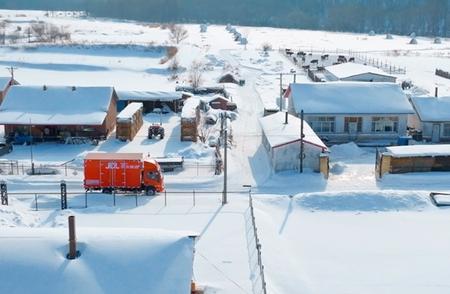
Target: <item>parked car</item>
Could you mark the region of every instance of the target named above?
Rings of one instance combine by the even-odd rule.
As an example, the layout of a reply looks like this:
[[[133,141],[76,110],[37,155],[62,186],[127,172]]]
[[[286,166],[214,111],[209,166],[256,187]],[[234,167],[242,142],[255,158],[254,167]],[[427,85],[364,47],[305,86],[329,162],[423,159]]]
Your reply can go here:
[[[7,154],[11,152],[12,152],[13,148],[12,144],[10,143],[4,142],[0,142],[0,156],[3,155]]]

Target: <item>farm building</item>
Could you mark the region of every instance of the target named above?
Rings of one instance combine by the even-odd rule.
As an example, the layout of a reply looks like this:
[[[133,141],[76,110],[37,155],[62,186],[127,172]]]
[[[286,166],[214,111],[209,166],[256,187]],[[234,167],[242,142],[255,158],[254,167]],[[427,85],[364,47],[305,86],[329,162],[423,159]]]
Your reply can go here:
[[[14,78],[8,77],[0,77],[0,104],[1,104],[5,97],[10,87],[14,85],[19,85],[19,84]]]
[[[346,81],[369,82],[381,82],[396,83],[396,77],[388,74],[381,70],[375,67],[365,65],[352,62],[343,63],[329,66],[325,67],[325,72],[324,74],[329,81]]]
[[[126,141],[127,140],[132,141],[143,124],[143,104],[138,102],[133,102],[128,104],[125,109],[120,112],[117,116],[116,123],[116,138],[120,140]]]
[[[300,164],[300,136],[301,120],[294,116],[283,112],[280,112],[260,118],[260,122],[263,133],[262,142],[269,155],[274,172],[289,170],[299,170]],[[304,122],[304,159],[303,166],[305,170],[311,170],[317,172],[321,171],[320,162],[321,154],[327,151],[327,147],[306,122]]]
[[[377,175],[380,179],[385,173],[390,173],[394,174],[398,173],[419,172],[444,171],[450,171],[450,145],[440,144],[442,145],[417,145],[403,146],[387,147],[385,152],[379,153],[377,157],[376,167]]]
[[[411,102],[417,114],[419,121],[419,127],[422,131],[424,139],[432,141],[433,143],[444,142],[450,142],[450,97],[412,97]]]
[[[125,293],[129,292],[136,293],[191,293],[191,283],[193,271],[194,251],[194,239],[186,234],[161,230],[137,229],[80,228],[76,235],[77,249],[80,255],[75,259],[71,260],[67,258],[69,248],[67,240],[68,236],[66,229],[44,228],[33,229],[23,228],[3,228],[0,233],[0,261],[0,274],[2,278],[0,285],[0,293]]]
[[[200,118],[200,99],[193,97],[186,100],[183,107],[181,115],[181,141],[190,141],[197,142],[198,136],[198,129]]]
[[[160,91],[117,91],[119,101],[118,104],[118,110],[121,111],[128,104],[132,102],[139,102],[143,103],[143,109],[144,113],[152,112],[154,108],[159,108],[164,110],[165,105],[168,111],[169,109],[174,112],[178,112],[182,110],[183,101],[187,98],[191,96],[186,93],[176,91],[172,92]]]
[[[341,143],[353,141],[360,143],[367,143],[379,145],[396,143],[399,136],[405,136],[409,120],[414,115],[414,111],[406,96],[398,85],[391,83],[339,82],[331,82],[327,83],[307,83],[291,84],[285,94],[289,101],[289,113],[299,116],[302,109],[305,119],[317,134],[331,143]]]
[[[117,113],[116,108],[117,96],[113,87],[74,87],[52,86],[12,86],[0,108],[0,124],[5,125],[5,135],[17,141],[21,138],[30,136],[30,130],[35,141],[63,140],[72,137],[105,138],[115,127]]]

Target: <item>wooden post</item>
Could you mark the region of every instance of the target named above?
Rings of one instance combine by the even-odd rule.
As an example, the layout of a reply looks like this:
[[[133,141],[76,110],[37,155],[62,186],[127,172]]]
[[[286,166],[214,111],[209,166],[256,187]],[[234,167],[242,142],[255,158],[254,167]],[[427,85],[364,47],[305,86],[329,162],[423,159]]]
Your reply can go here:
[[[75,216],[70,216],[68,217],[69,229],[69,253],[67,254],[67,258],[71,260],[75,259],[79,256],[79,252],[77,250],[76,245],[76,241],[75,222]]]
[[[300,124],[301,122],[300,137],[300,173],[303,173],[303,166],[304,148],[304,140],[303,142],[304,134],[304,112],[305,111],[301,110],[301,114],[300,119],[301,119]]]

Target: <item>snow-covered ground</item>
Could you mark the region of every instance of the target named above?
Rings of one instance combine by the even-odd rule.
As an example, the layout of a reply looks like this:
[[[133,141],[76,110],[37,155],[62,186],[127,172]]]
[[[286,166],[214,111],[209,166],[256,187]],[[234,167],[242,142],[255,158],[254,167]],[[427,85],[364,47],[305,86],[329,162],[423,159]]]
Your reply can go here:
[[[221,206],[222,176],[215,176],[213,169],[196,169],[195,165],[211,165],[214,150],[200,143],[180,142],[179,115],[171,113],[162,116],[167,137],[160,141],[146,139],[147,126],[160,120],[159,115],[146,115],[144,126],[132,143],[118,142],[113,136],[96,146],[89,145],[39,144],[33,146],[34,161],[39,164],[60,164],[72,160],[74,165],[81,166],[84,154],[89,151],[142,152],[157,156],[184,156],[189,167],[185,171],[165,174],[168,196],[140,197],[126,196],[117,196],[115,206],[110,195],[94,194],[88,196],[88,208],[84,208],[84,194],[69,195],[69,210],[59,211],[59,197],[45,192],[58,192],[60,179],[66,180],[70,191],[82,191],[82,171],[52,176],[2,175],[10,192],[22,192],[10,195],[10,207],[0,206],[0,227],[65,227],[68,215],[76,215],[79,230],[90,227],[148,228],[198,232],[200,236],[196,246],[194,279],[206,288],[206,293],[252,293],[257,272],[254,262],[255,249],[251,247],[247,191],[250,185],[255,197],[256,222],[260,236],[269,293],[447,293],[450,286],[445,279],[450,270],[448,265],[450,239],[444,234],[449,216],[447,210],[433,207],[427,196],[430,191],[450,191],[450,173],[422,173],[385,176],[380,182],[375,179],[375,150],[350,144],[331,147],[331,174],[327,181],[320,174],[288,172],[273,174],[261,140],[261,132],[258,120],[265,108],[276,108],[279,103],[279,72],[288,72],[296,66],[278,52],[279,47],[326,52],[356,52],[406,68],[406,75],[399,75],[400,80],[408,79],[430,93],[438,85],[441,95],[450,94],[450,81],[433,75],[435,68],[450,69],[450,42],[444,39],[442,44],[432,44],[432,39],[418,37],[418,45],[409,45],[409,37],[395,35],[393,40],[387,40],[384,35],[370,36],[359,34],[265,28],[236,27],[250,41],[246,47],[235,42],[224,26],[212,25],[202,34],[198,25],[185,25],[190,36],[180,44],[176,59],[187,69],[194,60],[202,61],[208,70],[203,74],[204,85],[214,84],[223,73],[232,72],[247,81],[244,87],[226,85],[238,107],[239,117],[230,125],[233,139],[229,153],[228,180],[230,192],[227,206]],[[71,42],[64,44],[28,44],[25,39],[16,44],[0,46],[0,65],[17,67],[15,77],[21,84],[44,85],[113,86],[120,90],[160,90],[173,91],[176,84],[188,84],[189,71],[180,72],[178,80],[171,79],[166,64],[160,64],[166,53],[160,46],[174,45],[168,39],[168,30],[154,24],[86,18],[46,17],[43,12],[15,11],[0,10],[1,17],[9,20],[8,31],[18,26],[26,27],[30,21],[42,20],[62,26],[71,32]],[[1,158],[28,163],[30,159],[30,146],[15,146],[15,151]],[[261,49],[264,43],[270,43],[274,49],[266,55]],[[300,72],[295,79],[304,82],[307,77]],[[294,77],[286,76],[282,82],[285,87]],[[35,211],[34,192],[38,198],[38,211]]]

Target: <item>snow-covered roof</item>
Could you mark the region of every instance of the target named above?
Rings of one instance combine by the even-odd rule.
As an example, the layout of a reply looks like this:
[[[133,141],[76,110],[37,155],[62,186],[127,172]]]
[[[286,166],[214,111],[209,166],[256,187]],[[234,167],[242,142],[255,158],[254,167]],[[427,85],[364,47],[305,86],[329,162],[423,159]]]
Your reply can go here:
[[[114,91],[113,87],[74,87],[52,86],[45,86],[45,91],[43,86],[12,86],[9,91],[0,107],[0,124],[27,124],[48,125],[101,125],[106,117]]]
[[[117,91],[117,93],[119,100],[123,100],[130,101],[128,100],[143,101],[155,101],[170,102],[176,100],[182,99],[182,92],[175,91],[171,92],[165,91]]]
[[[419,117],[422,122],[446,122],[450,121],[450,97],[412,97],[411,101]]]
[[[0,274],[1,278],[0,293],[145,293],[190,293],[190,282],[192,277],[194,241],[185,234],[159,230],[137,229],[108,229],[80,228],[77,232],[78,251],[82,254],[76,260],[65,259],[68,252],[68,234],[67,229],[41,228],[37,229],[21,228],[8,229],[4,228],[0,231]]]
[[[401,146],[387,147],[387,152],[384,154],[390,155],[394,157],[412,157],[435,156],[450,156],[450,145],[446,144],[437,144],[435,145],[417,145]]]
[[[278,112],[261,118],[260,117],[260,122],[263,131],[271,147],[274,148],[287,144],[300,141],[300,136],[301,120],[293,115],[288,114],[288,124],[285,124],[285,119],[286,113],[282,112]],[[321,140],[312,129],[306,121],[304,121],[304,142],[308,143],[323,149],[327,149],[326,145]]]
[[[184,103],[182,110],[181,117],[184,118],[195,118],[196,116],[196,110],[200,103],[200,99],[195,97],[189,97]]]
[[[363,74],[371,73],[371,74],[389,77],[395,78],[394,76],[390,75],[379,69],[375,67],[365,65],[352,62],[343,63],[326,67],[326,70],[334,76],[339,79],[343,79]]]
[[[199,97],[199,99],[207,103],[209,103],[217,99],[221,99],[229,102],[231,100],[221,95],[217,94],[216,95],[210,96],[203,96]]]
[[[133,102],[129,104],[117,115],[117,120],[128,120],[132,119],[133,115],[138,111],[143,108],[143,103],[139,102]]]
[[[329,82],[325,83],[305,83],[291,84],[285,96],[291,96],[293,102],[292,106],[298,114],[303,109],[306,114],[413,114],[415,113],[406,95],[398,85],[393,83],[350,82]]]

